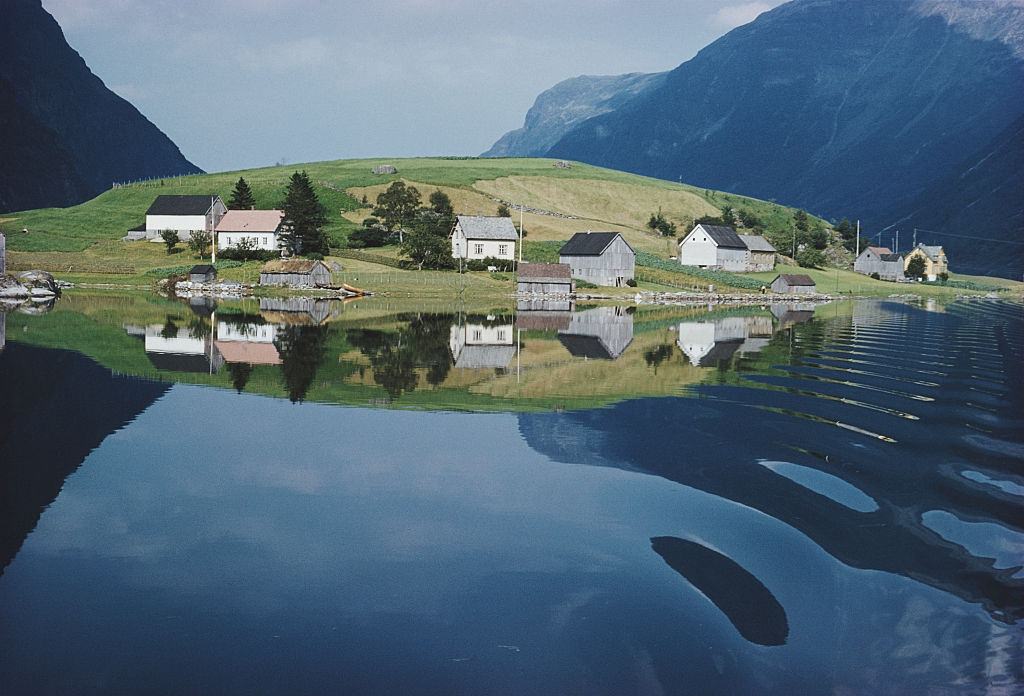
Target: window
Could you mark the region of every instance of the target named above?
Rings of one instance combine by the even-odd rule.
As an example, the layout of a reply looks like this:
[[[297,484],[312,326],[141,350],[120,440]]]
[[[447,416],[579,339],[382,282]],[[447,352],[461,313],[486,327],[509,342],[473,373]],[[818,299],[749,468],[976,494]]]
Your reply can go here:
[[[232,240],[230,236],[227,236],[226,241],[227,246],[230,246],[232,242]]]
[[[474,244],[474,253],[477,254],[481,254],[481,256],[484,252],[484,245],[481,243],[476,243],[478,244]]]
[[[482,339],[482,330],[476,328],[473,332],[473,340],[476,341],[481,341]]]
[[[499,256],[503,256],[507,255],[508,251],[508,245],[506,244],[500,244],[498,248],[498,252]]]
[[[504,330],[498,330],[497,335],[497,340],[502,342],[505,341],[506,337],[506,331]]]

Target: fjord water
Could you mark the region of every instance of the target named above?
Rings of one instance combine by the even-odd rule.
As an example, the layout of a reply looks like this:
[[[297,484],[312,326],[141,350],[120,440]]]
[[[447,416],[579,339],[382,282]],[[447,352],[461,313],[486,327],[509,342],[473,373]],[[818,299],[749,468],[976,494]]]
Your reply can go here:
[[[166,303],[99,296],[63,298],[47,315],[6,314],[6,346],[0,354],[0,693],[24,693],[1013,693],[1021,688],[1024,641],[1024,319],[1021,304],[995,300],[962,301],[943,306],[874,302],[736,309],[569,307],[533,311],[423,312],[378,305],[292,307]]]

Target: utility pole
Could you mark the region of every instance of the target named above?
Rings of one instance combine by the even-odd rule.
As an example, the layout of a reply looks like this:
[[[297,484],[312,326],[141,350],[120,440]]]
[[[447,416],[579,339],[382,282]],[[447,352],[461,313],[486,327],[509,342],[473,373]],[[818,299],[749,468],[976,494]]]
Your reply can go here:
[[[899,230],[897,227],[895,235],[895,247],[894,252],[897,253],[899,252]]]
[[[522,262],[523,234],[523,224],[524,206],[521,202],[520,206],[520,215],[519,238],[519,246],[518,263],[521,264]],[[517,270],[518,272],[518,265]]]
[[[859,256],[860,250],[859,251],[860,229],[860,221],[858,218],[856,225],[856,256],[860,257]]]
[[[912,249],[916,248],[917,244],[916,239],[917,231],[917,227],[913,228],[913,242]]]

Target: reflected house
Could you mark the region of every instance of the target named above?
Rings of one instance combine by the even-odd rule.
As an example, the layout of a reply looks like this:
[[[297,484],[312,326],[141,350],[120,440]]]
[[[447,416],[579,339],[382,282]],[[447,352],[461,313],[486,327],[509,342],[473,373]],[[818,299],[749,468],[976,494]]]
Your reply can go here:
[[[814,305],[810,303],[792,303],[790,304],[775,304],[771,305],[771,311],[778,321],[780,330],[801,323],[811,320],[814,316]]]
[[[633,340],[633,315],[622,307],[600,307],[572,314],[568,328],[559,331],[558,339],[572,356],[593,359],[615,360],[623,353]]]
[[[515,356],[514,327],[513,323],[501,324],[468,323],[451,325],[449,344],[455,367],[465,369],[491,369],[506,368]]]
[[[0,311],[0,352],[2,352],[6,344],[6,314],[2,311]]]
[[[757,353],[768,345],[773,331],[772,317],[765,315],[727,317],[710,321],[694,322],[681,322],[677,327],[677,344],[693,365],[699,367],[716,366],[731,359],[737,353]]]
[[[188,326],[179,327],[170,322],[164,325],[157,324],[145,326],[144,343],[147,357],[154,367],[162,371],[198,373],[210,373],[216,370],[211,360],[211,337],[196,337]]]
[[[218,322],[215,349],[222,363],[244,363],[254,365],[279,365],[282,361],[274,343],[279,329],[275,324],[253,322],[240,323]]]
[[[343,304],[337,300],[309,298],[260,298],[259,303],[261,317],[268,322],[289,325],[319,325],[337,318],[341,313]]]
[[[531,298],[517,300],[516,307],[520,319],[523,313],[540,312],[548,312],[567,313],[572,311],[575,307],[575,302],[569,298],[550,299],[552,298]]]

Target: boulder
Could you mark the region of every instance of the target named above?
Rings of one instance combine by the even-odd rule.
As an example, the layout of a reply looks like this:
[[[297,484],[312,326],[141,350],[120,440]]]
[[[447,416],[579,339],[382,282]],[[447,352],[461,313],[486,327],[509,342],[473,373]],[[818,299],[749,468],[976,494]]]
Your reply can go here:
[[[51,273],[39,270],[31,270],[17,274],[17,281],[28,289],[30,294],[34,297],[60,296],[60,289]]]

